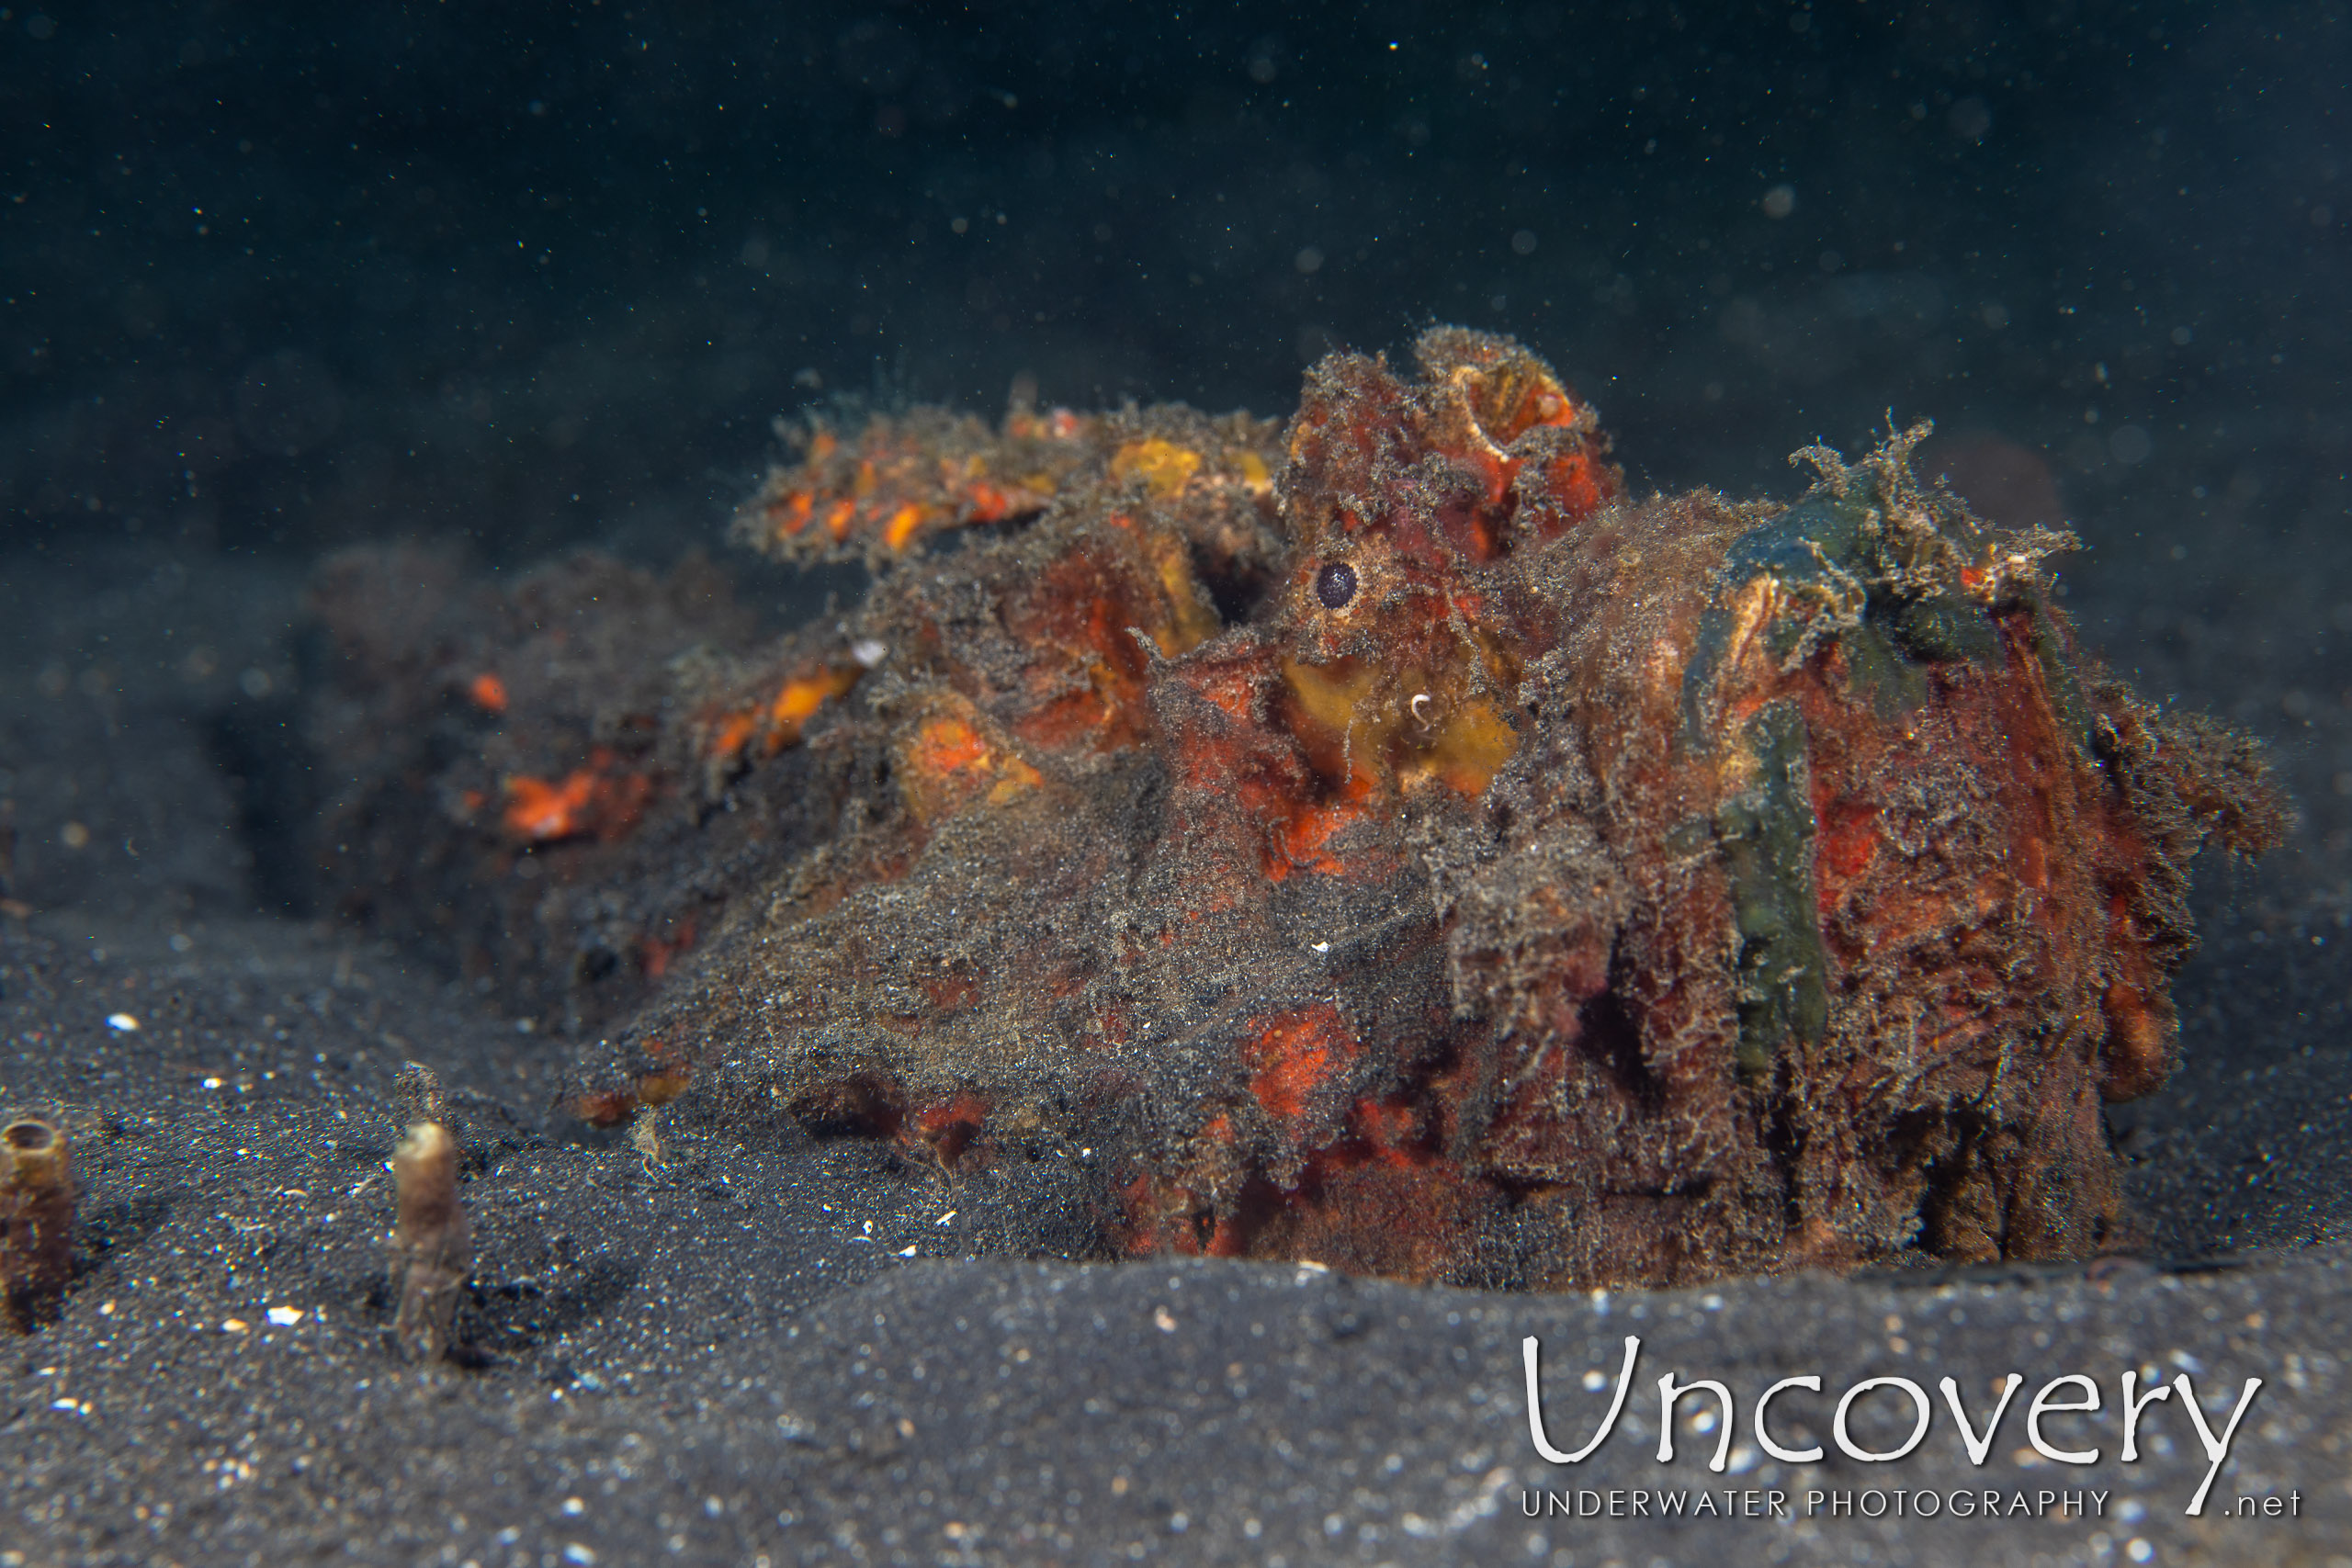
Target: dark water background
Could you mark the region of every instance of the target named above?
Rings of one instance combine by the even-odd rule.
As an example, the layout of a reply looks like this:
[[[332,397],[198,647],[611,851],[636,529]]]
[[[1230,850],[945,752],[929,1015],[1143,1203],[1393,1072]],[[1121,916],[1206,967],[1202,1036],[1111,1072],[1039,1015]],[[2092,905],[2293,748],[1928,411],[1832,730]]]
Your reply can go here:
[[[46,6],[0,15],[0,499],[13,541],[74,545],[137,529],[222,547],[292,550],[402,530],[461,534],[502,559],[616,534],[650,551],[704,539],[770,449],[769,417],[838,389],[999,406],[1016,374],[1075,405],[1133,398],[1287,409],[1302,366],[1331,345],[1391,346],[1433,317],[1523,334],[1598,400],[1635,473],[1657,484],[1781,485],[1781,456],[1811,438],[1861,444],[1888,411],[1997,433],[2045,456],[2075,515],[2197,486],[2278,536],[2340,512],[2344,422],[2346,19],[2341,5],[1831,4],[1391,6]]]
[[[1433,319],[1520,333],[1597,402],[1637,484],[1793,491],[1783,455],[1817,438],[1855,451],[1894,419],[1939,422],[1929,457],[2001,522],[2069,522],[2086,541],[2067,585],[2088,640],[2157,694],[2203,705],[2274,740],[2304,814],[2305,891],[2342,914],[2352,808],[2352,535],[2347,535],[2346,84],[2352,52],[2346,6],[2035,4],[1211,7],[628,5],[565,6],[115,5],[0,6],[0,559],[13,592],[15,689],[126,697],[147,662],[106,627],[188,621],[154,692],[214,726],[299,676],[282,641],[300,577],[324,548],[402,535],[458,542],[484,565],[511,567],[586,542],[655,560],[720,545],[722,521],[775,449],[775,417],[842,394],[998,409],[1018,380],[1071,405],[1160,399],[1286,411],[1304,366],[1332,346],[1394,347]],[[61,811],[21,756],[7,773],[35,865]],[[757,588],[789,616],[811,592],[774,575]]]
[[[1815,439],[1856,451],[1894,420],[1939,423],[1928,459],[2003,523],[2068,522],[2086,541],[2066,585],[2087,639],[2154,694],[2206,705],[2275,741],[2304,815],[2309,892],[2352,903],[2352,681],[2346,264],[2352,231],[2345,134],[2352,31],[2344,5],[1836,4],[1377,6],[654,6],[606,1],[567,6],[0,6],[0,557],[16,693],[153,699],[250,731],[300,674],[283,643],[308,562],[336,545],[402,536],[458,542],[484,565],[514,567],[586,542],[654,560],[722,545],[722,522],[776,449],[775,417],[842,394],[999,409],[1018,379],[1074,406],[1167,399],[1285,412],[1304,367],[1332,346],[1395,347],[1436,319],[1520,333],[1597,402],[1636,484],[1793,493],[1784,455]],[[71,803],[23,756],[7,763],[32,870]],[[159,666],[107,628],[128,619],[177,637]],[[814,591],[775,573],[752,582],[788,617]]]

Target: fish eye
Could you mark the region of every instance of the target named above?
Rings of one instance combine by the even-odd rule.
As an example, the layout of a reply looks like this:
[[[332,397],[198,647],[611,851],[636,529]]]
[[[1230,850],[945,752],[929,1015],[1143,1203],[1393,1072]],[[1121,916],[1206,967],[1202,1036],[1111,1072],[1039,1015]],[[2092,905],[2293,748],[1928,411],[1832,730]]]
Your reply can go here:
[[[1341,559],[1324,564],[1317,573],[1315,581],[1316,593],[1324,606],[1331,610],[1342,609],[1352,600],[1358,589],[1358,577],[1352,566]]]

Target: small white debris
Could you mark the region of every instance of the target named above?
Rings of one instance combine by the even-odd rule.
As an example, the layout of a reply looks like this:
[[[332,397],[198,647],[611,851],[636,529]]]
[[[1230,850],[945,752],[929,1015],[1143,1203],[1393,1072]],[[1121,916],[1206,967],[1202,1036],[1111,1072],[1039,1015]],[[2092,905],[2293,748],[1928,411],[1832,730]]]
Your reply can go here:
[[[940,1226],[945,1226],[956,1218],[958,1211],[951,1209],[939,1217],[935,1224]]]
[[[582,1499],[577,1496],[567,1497],[561,1506],[561,1512],[567,1516],[576,1517],[584,1513],[585,1505]]]
[[[212,1076],[202,1080],[202,1087],[210,1089],[216,1089],[223,1087],[223,1079]]]
[[[1156,1326],[1163,1333],[1173,1333],[1178,1325],[1177,1321],[1165,1306],[1161,1305],[1155,1308],[1153,1321]]]
[[[911,1245],[899,1250],[897,1255],[905,1258],[911,1258],[917,1255],[918,1246]]]
[[[268,1308],[266,1312],[267,1319],[274,1325],[280,1326],[291,1326],[300,1323],[305,1315],[304,1310],[289,1306],[280,1305]]]
[[[1312,944],[1312,950],[1319,953],[1327,953],[1330,951],[1331,943],[1328,941],[1320,941]]]
[[[250,1325],[242,1319],[232,1317],[222,1320],[220,1326],[223,1332],[236,1334],[243,1334],[250,1331]]]
[[[879,639],[866,638],[853,643],[850,650],[853,658],[863,667],[870,670],[881,664],[888,656],[887,646]]]
[[[596,1553],[584,1544],[574,1542],[566,1545],[563,1555],[566,1562],[580,1565],[583,1568],[597,1562]]]
[[[108,1015],[107,1021],[109,1027],[119,1032],[132,1032],[141,1030],[141,1023],[136,1016],[128,1012],[117,1012]]]

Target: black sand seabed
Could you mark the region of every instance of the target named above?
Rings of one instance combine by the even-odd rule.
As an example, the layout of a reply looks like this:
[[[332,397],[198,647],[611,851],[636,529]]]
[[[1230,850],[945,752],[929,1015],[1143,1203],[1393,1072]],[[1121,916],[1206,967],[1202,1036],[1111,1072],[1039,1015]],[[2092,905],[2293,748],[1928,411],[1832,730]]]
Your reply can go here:
[[[2262,874],[2209,864],[2201,896],[2207,946],[2180,981],[2187,1065],[2159,1098],[2116,1112],[2147,1238],[2143,1258],[2052,1270],[1798,1278],[1611,1298],[1496,1296],[1354,1280],[1313,1269],[1167,1262],[1084,1267],[991,1257],[989,1177],[914,1171],[870,1142],[812,1143],[788,1124],[720,1128],[689,1099],[664,1122],[661,1162],[546,1111],[564,1044],[528,1032],[415,957],[323,922],[236,913],[273,874],[249,810],[288,706],[297,582],[288,570],[127,554],[75,569],[11,570],[0,685],[20,838],[16,887],[36,912],[0,923],[6,1104],[51,1113],[72,1133],[85,1188],[84,1258],[59,1323],[10,1347],[0,1562],[1985,1562],[2352,1561],[2352,1078],[2337,846],[2311,829]],[[464,1321],[479,1366],[418,1370],[392,1353],[387,1262],[395,1070],[412,1057],[441,1071],[462,1136],[478,1261]],[[1899,1462],[1781,1464],[1757,1450],[1748,1406],[1779,1377],[1816,1372],[1826,1394],[1786,1396],[1783,1442],[1826,1441],[1834,1397],[1867,1376],[1956,1377],[1973,1403],[2011,1370],[2028,1380],[1980,1469],[1939,1404],[1927,1440]],[[2145,1382],[2188,1371],[2222,1422],[2247,1376],[2265,1380],[2200,1518],[2183,1513],[2208,1468],[2193,1430],[2158,1405],[2138,1461],[2118,1462],[2117,1379],[2129,1369]],[[1729,1487],[1787,1493],[1794,1517],[1525,1517],[1544,1489],[1685,1494]],[[1585,1440],[1629,1332],[1645,1342],[1626,1418],[1587,1463],[1546,1464],[1529,1441],[1519,1345],[1540,1335],[1555,1443]],[[1688,1403],[1672,1466],[1655,1460],[1657,1375],[1724,1381],[1741,1402],[1726,1471]],[[2050,1421],[2050,1442],[2101,1450],[2085,1468],[2042,1461],[2027,1444],[2025,1405],[2043,1382],[2077,1371],[2098,1380],[2104,1410]],[[2325,792],[2340,705],[2303,703],[2312,735],[2280,751],[2299,795]],[[1913,1493],[1990,1490],[2003,1516],[1895,1519]],[[1911,1419],[1900,1392],[1878,1396],[1854,1435],[1892,1448]],[[2259,703],[2270,675],[2244,657],[2187,667]],[[2290,1498],[2295,1517],[2230,1517],[2242,1496]],[[2130,626],[2076,593],[2086,625]],[[1888,1517],[1833,1516],[1838,1493]]]
[[[87,1186],[82,1267],[54,1326],[6,1347],[0,1563],[1251,1561],[2352,1562],[2352,543],[2340,6],[1379,6],[1283,7],[278,7],[119,4],[0,8],[0,803],[19,835],[0,931],[0,1106],[60,1116]],[[2207,708],[2272,741],[2301,822],[2261,872],[2201,869],[2204,950],[2180,979],[2185,1066],[2162,1095],[2113,1114],[2153,1261],[1983,1279],[1815,1277],[1611,1301],[1481,1297],[1239,1267],[1037,1265],[992,1257],[989,1182],[910,1173],[874,1148],[670,1117],[662,1166],[547,1115],[561,1041],[522,1031],[422,958],[307,918],[288,823],[329,787],[290,741],[303,694],[297,604],[307,560],[330,546],[416,533],[510,567],[590,538],[662,560],[713,541],[764,458],[769,415],[847,387],[998,408],[1010,384],[1086,407],[1171,396],[1278,412],[1327,347],[1400,343],[1431,317],[1519,333],[1597,400],[1638,483],[1789,487],[1779,455],[1813,438],[1865,446],[1883,410],[1934,416],[2010,493],[1975,497],[2004,523],[2071,522],[2090,547],[2064,569],[2085,638],[2146,694]],[[394,1071],[412,1056],[438,1066],[457,1097],[478,1247],[471,1370],[416,1371],[390,1354],[386,1272]],[[1973,1395],[2010,1369],[2030,1379],[1983,1470],[1965,1464],[1946,1414],[1908,1460],[1792,1470],[1748,1453],[1747,1403],[1779,1375],[1956,1377]],[[2103,1490],[2098,1518],[1525,1519],[1521,1488],[1697,1487]],[[2175,1406],[2157,1406],[2148,1457],[2117,1463],[2116,1379],[2128,1367],[2224,1398],[2266,1379],[2202,1518],[2182,1516],[2205,1466]],[[1628,1423],[1583,1467],[1544,1464],[1525,1435],[1518,1339],[1542,1334],[1555,1418],[1578,1431],[1629,1328],[1645,1340]],[[1657,1374],[1727,1381],[1744,1417],[1726,1473],[1653,1461]],[[2030,1390],[2073,1371],[2099,1378],[2108,1409],[2050,1427],[2103,1462],[2020,1468]],[[2297,1518],[2225,1518],[2239,1496],[2301,1493]]]

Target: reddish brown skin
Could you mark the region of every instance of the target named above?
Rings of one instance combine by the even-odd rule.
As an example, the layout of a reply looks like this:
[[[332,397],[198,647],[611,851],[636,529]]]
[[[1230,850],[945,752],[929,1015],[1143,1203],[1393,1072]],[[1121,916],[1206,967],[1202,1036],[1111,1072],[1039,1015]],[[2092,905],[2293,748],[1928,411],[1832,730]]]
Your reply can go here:
[[[1877,1041],[1876,1056],[1795,1068],[1802,1120],[1868,1130],[1897,1015],[1906,1066],[1952,1096],[2012,1095],[1998,1175],[1936,1192],[1925,1169],[1882,1169],[1892,1151],[1811,1137],[1789,1180],[1807,1218],[1739,1247],[1693,1186],[1762,1165],[1772,1106],[1727,1070],[1732,1034],[1723,972],[1702,957],[1731,922],[1722,881],[1706,874],[1652,894],[1616,931],[1563,910],[1532,1007],[1532,1054],[1478,1023],[1431,1018],[1422,1062],[1385,1100],[1363,1096],[1338,1128],[1314,1103],[1365,1050],[1332,1019],[1279,1019],[1240,1050],[1256,1101],[1297,1164],[1286,1183],[1250,1178],[1238,1202],[1224,1140],[1187,1178],[1180,1166],[1129,1192],[1135,1246],[1192,1247],[1204,1209],[1215,1213],[1210,1251],[1330,1258],[1360,1269],[1427,1277],[1469,1253],[1521,1181],[1591,1192],[1585,1250],[1552,1279],[1679,1279],[1717,1269],[1867,1256],[1905,1237],[1917,1213],[1928,1245],[1958,1258],[2081,1253],[2115,1233],[2120,1198],[2096,1105],[2153,1088],[2169,1062],[2170,1017],[2156,1004],[2177,951],[2140,938],[2125,891],[2156,874],[2160,851],[2062,726],[2025,612],[1998,615],[1999,664],[1934,666],[1928,709],[1908,725],[1889,724],[1854,694],[1840,648],[1742,682],[1723,712],[1727,731],[1772,703],[1794,702],[1807,723],[1814,894],[1840,1029]],[[1506,509],[1510,468],[1457,445],[1441,473],[1486,479],[1432,501],[1427,442],[1446,424],[1367,365],[1327,372],[1295,421],[1284,488],[1295,531],[1292,613],[1273,634],[1326,668],[1375,653],[1395,666],[1456,659],[1464,624],[1492,636],[1498,666],[1516,673],[1553,650],[1556,613],[1484,568],[1528,544],[1568,536],[1591,508]],[[1188,734],[1182,763],[1202,795],[1239,800],[1265,831],[1264,875],[1384,876],[1379,840],[1349,833],[1396,811],[1389,778],[1351,767],[1294,703],[1273,705],[1272,723],[1240,723],[1264,666],[1229,656],[1179,671],[1228,724]],[[1631,689],[1602,699],[1621,714],[1583,739],[1624,802],[1679,799],[1705,785],[1671,737],[1679,716],[1650,694]],[[1988,787],[1981,856],[1963,874],[1928,880],[1887,844],[1881,804],[1907,785],[1949,790],[1966,779]],[[1356,567],[1358,592],[1336,614],[1314,593],[1319,570],[1335,558]],[[1615,821],[1638,870],[1667,824],[1628,808]],[[1877,962],[1878,954],[1958,933],[1948,961]],[[1588,689],[1622,685],[1623,644],[1603,645]],[[2027,917],[2000,938],[1967,936],[1978,918],[1968,907]],[[2011,1041],[2049,1040],[2015,1084],[2002,1082]],[[1691,594],[1668,630],[1686,648],[1704,597]],[[1659,960],[1611,975],[1628,940]],[[1215,878],[1218,898],[1250,898],[1241,873]],[[1661,1135],[1628,1142],[1620,1129],[1645,1122]],[[1498,1103],[1488,1086],[1503,1076],[1518,1081]]]
[[[2181,867],[2209,832],[2246,852],[2276,837],[2280,808],[2252,750],[2216,729],[2177,727],[2086,673],[2047,601],[2043,538],[1992,532],[1907,475],[1903,441],[1854,470],[1825,458],[1825,486],[1914,556],[1881,596],[1934,593],[1979,635],[1976,653],[1901,652],[1902,701],[1889,708],[1859,662],[1864,630],[1733,550],[1779,512],[1707,495],[1629,502],[1591,411],[1510,340],[1442,329],[1422,339],[1418,381],[1356,355],[1318,366],[1278,449],[1267,427],[1164,410],[989,439],[974,423],[911,419],[861,439],[887,458],[836,539],[820,530],[853,474],[840,444],[772,481],[752,525],[787,550],[896,551],[887,532],[915,505],[935,531],[988,518],[933,496],[919,434],[989,471],[1057,440],[1057,499],[1025,530],[888,575],[843,634],[814,627],[702,687],[631,768],[654,777],[642,826],[567,845],[582,885],[653,886],[656,851],[773,818],[710,805],[788,777],[811,822],[707,919],[657,907],[638,943],[651,999],[583,1069],[576,1107],[605,1122],[708,1080],[761,1086],[820,1133],[889,1139],[914,1165],[1012,1170],[1040,1141],[1091,1151],[1105,1250],[1296,1258],[1405,1278],[1542,1285],[1662,1281],[1928,1251],[1958,1258],[2081,1256],[2124,1234],[2098,1105],[2160,1083],[2175,1051],[2167,979],[2189,945]],[[1759,908],[1768,944],[1813,937],[1758,973],[1817,975],[1822,1004],[1775,1035],[1740,960]],[[1796,762],[1760,750],[1772,714],[1800,720]],[[846,663],[843,637],[886,650],[876,673]],[[537,711],[519,691],[502,722],[526,733]],[[469,648],[467,669],[528,663]],[[1802,791],[1758,795],[1782,765]]]

